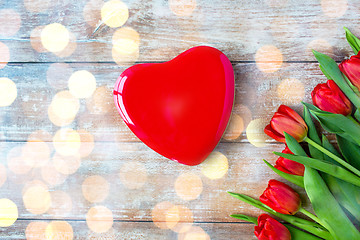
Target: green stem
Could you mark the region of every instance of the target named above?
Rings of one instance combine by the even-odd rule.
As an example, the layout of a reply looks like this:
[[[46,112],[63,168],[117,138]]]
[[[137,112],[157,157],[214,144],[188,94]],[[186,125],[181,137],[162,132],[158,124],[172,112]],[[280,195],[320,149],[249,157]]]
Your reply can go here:
[[[242,220],[252,223],[256,224],[255,225],[259,224],[257,222],[257,218],[249,216],[242,214],[234,214],[229,216],[231,217]]]
[[[360,126],[359,122],[355,121],[357,120],[355,119],[350,115],[348,115],[347,118],[354,122],[356,125]]]
[[[327,229],[325,228],[321,225],[315,222],[310,221],[290,215],[281,214],[275,211],[258,200],[252,198],[243,194],[228,192],[230,195],[242,201],[254,206],[258,208],[282,219],[297,227],[309,232],[321,238],[328,239],[326,240],[331,240],[333,239]]]
[[[324,225],[320,222],[322,221],[316,216],[310,212],[301,207],[299,210],[299,212],[300,212],[307,216],[313,220],[321,225]]]
[[[342,159],[326,149],[309,138],[308,137],[304,139],[304,141],[311,145],[325,154],[330,157],[343,166],[351,171],[355,174],[360,177],[360,171],[358,170],[354,167],[348,163],[346,162]]]

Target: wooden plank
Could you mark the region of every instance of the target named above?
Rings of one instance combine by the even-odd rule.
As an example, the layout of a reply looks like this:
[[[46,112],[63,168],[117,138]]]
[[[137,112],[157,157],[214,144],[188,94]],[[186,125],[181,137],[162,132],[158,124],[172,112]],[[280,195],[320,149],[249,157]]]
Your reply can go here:
[[[61,235],[63,239],[71,239],[69,236],[73,235],[73,239],[111,239],[143,240],[152,239],[164,240],[187,239],[194,239],[195,236],[198,239],[231,239],[235,234],[238,239],[242,240],[257,239],[253,233],[253,225],[249,224],[230,224],[224,223],[220,224],[208,223],[197,223],[187,232],[179,234],[170,230],[159,229],[152,222],[114,222],[112,228],[108,231],[104,233],[96,233],[90,230],[85,221],[66,221],[72,227],[68,229],[57,229],[61,231],[52,231],[53,236]],[[34,237],[29,239],[43,239],[40,237],[43,237],[41,228],[36,228],[37,225],[49,226],[50,221],[39,221],[19,220],[13,225],[0,232],[1,239],[10,239],[17,240],[24,239],[27,237]],[[61,221],[54,221],[53,223],[61,223]],[[28,227],[27,236],[26,233],[26,228]]]
[[[230,143],[222,143],[215,149],[216,153],[213,157],[214,166],[206,163],[193,167],[182,165],[166,159],[157,154],[141,143],[107,142],[96,142],[92,151],[86,142],[81,144],[80,152],[84,157],[80,159],[76,158],[76,143],[69,143],[60,147],[59,142],[51,143],[35,142],[26,144],[14,142],[1,142],[0,147],[0,170],[4,173],[0,174],[0,196],[11,200],[18,206],[20,219],[72,219],[80,220],[85,218],[90,208],[99,205],[107,207],[112,213],[115,220],[129,221],[152,221],[152,210],[158,208],[167,201],[172,207],[179,206],[188,215],[192,213],[194,222],[234,222],[235,220],[229,217],[230,214],[241,213],[257,216],[261,211],[228,195],[225,191],[230,191],[242,193],[258,198],[266,187],[267,181],[272,178],[279,179],[261,160],[266,159],[273,164],[277,157],[271,151],[280,151],[284,148],[284,144],[272,144],[262,148],[255,147],[250,144]],[[61,158],[58,153],[75,154],[65,158]],[[304,207],[308,206],[308,200],[304,199]],[[302,189],[295,187],[302,194]],[[88,156],[83,155],[86,151]]]
[[[87,70],[95,76],[98,88],[92,97],[88,99],[80,99],[80,108],[73,121],[63,126],[75,129],[85,129],[93,135],[96,141],[139,141],[136,137],[127,127],[121,119],[113,103],[112,88],[116,79],[125,68],[110,63],[102,64],[83,64],[77,63],[56,65],[42,63],[40,64],[12,64],[1,70],[1,76],[11,78],[17,86],[18,92],[17,98],[12,105],[0,108],[0,141],[25,141],[31,133],[37,130],[44,130],[50,133],[49,137],[44,141],[51,141],[52,137],[59,128],[55,123],[61,121],[58,117],[52,122],[49,118],[48,110],[52,100],[57,92],[67,89],[67,82],[72,72],[83,70]],[[317,84],[326,81],[316,63],[285,63],[278,71],[271,73],[260,71],[255,63],[238,63],[233,66],[236,74],[235,93],[235,104],[233,112],[241,118],[240,122],[234,123],[233,135],[225,136],[224,141],[248,142],[245,132],[246,127],[250,120],[261,119],[265,123],[269,120],[280,104],[287,104],[302,113],[300,101],[311,102],[310,93]],[[56,108],[63,114],[61,106]]]
[[[359,35],[358,22],[353,16],[358,15],[358,2],[354,0],[333,2],[329,3],[324,2],[307,0],[299,2],[294,0],[284,1],[225,1],[221,0],[209,1],[191,1],[196,3],[194,10],[189,16],[178,16],[171,11],[167,1],[154,1],[124,0],[130,10],[130,17],[124,26],[134,28],[140,34],[140,45],[138,61],[161,61],[168,60],[185,50],[193,46],[205,44],[219,48],[233,61],[253,61],[256,53],[263,45],[274,45],[280,50],[285,61],[315,61],[310,50],[314,48],[329,54],[337,60],[341,60],[352,51],[347,44],[342,27],[346,26]],[[10,2],[3,3],[1,7],[13,9],[19,14],[13,14],[1,21],[5,26],[0,41],[4,43],[10,48],[11,62],[56,62],[60,61],[89,62],[112,62],[112,36],[116,29],[102,25],[96,33],[92,34],[100,22],[99,11],[102,5],[100,0],[93,7],[91,13],[85,13],[86,18],[89,18],[93,26],[86,24],[83,14],[87,1],[49,1],[52,5],[42,13],[32,12],[25,9],[22,1]],[[31,32],[37,27],[51,23],[62,23],[75,36],[77,48],[74,53],[69,56],[62,58],[50,53],[39,53],[32,49],[30,42]],[[19,30],[16,34],[9,36],[9,32],[15,31],[19,26],[13,26],[20,16],[21,21]]]

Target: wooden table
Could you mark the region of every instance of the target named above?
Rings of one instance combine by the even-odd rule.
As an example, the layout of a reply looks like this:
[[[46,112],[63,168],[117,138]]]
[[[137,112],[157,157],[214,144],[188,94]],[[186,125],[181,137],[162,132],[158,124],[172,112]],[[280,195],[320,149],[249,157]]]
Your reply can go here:
[[[102,0],[79,1],[33,0],[3,1],[0,5],[0,81],[1,85],[0,108],[0,196],[13,202],[0,206],[0,210],[15,205],[18,210],[17,222],[8,227],[0,227],[0,239],[207,239],[253,239],[253,225],[232,219],[229,214],[242,213],[257,216],[260,211],[229,196],[226,191],[240,192],[257,198],[266,187],[267,181],[272,178],[280,179],[261,160],[266,159],[274,164],[276,157],[270,152],[283,150],[284,146],[264,136],[263,129],[279,105],[286,104],[301,112],[301,101],[310,102],[310,93],[316,84],[326,81],[311,53],[311,48],[326,53],[338,61],[351,54],[351,49],[346,43],[342,27],[346,26],[359,36],[358,18],[360,11],[357,0],[324,0],[320,1],[270,0],[235,1],[231,0],[146,0],[124,0],[129,12],[127,19],[125,7],[116,12],[116,4],[110,6],[101,21],[100,9],[105,6]],[[232,62],[236,77],[236,95],[231,122],[222,140],[205,163],[194,167],[184,166],[163,158],[143,144],[125,125],[118,114],[112,100],[112,88],[116,79],[123,70],[135,63],[168,61],[188,48],[198,45],[214,46],[224,52]],[[70,83],[80,79],[88,83],[85,87]],[[125,23],[121,27],[113,18],[118,16]]]

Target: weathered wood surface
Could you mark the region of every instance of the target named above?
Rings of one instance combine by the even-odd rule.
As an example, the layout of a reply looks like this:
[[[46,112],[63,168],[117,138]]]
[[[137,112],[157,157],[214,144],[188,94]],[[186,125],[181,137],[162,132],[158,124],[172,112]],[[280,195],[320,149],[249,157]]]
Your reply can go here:
[[[351,50],[346,44],[342,27],[346,26],[359,34],[357,17],[359,13],[357,0],[327,1],[314,1],[310,0],[300,1],[293,0],[241,1],[222,0],[204,1],[197,1],[197,6],[190,16],[176,16],[169,8],[168,1],[163,0],[155,1],[126,0],[130,12],[128,21],[125,25],[133,28],[139,33],[141,42],[139,61],[161,61],[168,60],[183,51],[193,46],[204,44],[216,47],[225,52],[232,61],[253,61],[256,52],[263,45],[274,45],[280,49],[286,61],[315,61],[309,49],[317,42],[317,48],[327,51],[338,60],[342,60],[345,55],[349,55]],[[83,13],[87,1],[57,1],[49,0],[51,6],[45,13],[33,13],[25,10],[22,1],[4,1],[1,7],[15,9],[21,16],[21,27],[18,33],[12,37],[4,36],[0,39],[11,49],[11,62],[51,62],[55,61],[98,62],[112,62],[112,35],[115,30],[108,27],[101,27],[99,31],[94,34],[95,26],[88,25],[84,20]],[[31,31],[36,27],[55,22],[60,23],[67,27],[75,36],[77,40],[77,50],[70,56],[62,59],[51,53],[45,53],[39,54],[31,48],[30,39]],[[100,19],[99,14],[94,14],[92,22],[99,23]],[[101,4],[97,4],[97,8],[101,9]],[[13,19],[7,20],[10,24]]]
[[[207,223],[194,223],[195,231],[187,234],[178,234],[172,231],[159,229],[152,222],[114,222],[112,229],[105,233],[99,234],[89,231],[85,221],[67,221],[67,223],[71,225],[73,232],[69,231],[65,232],[59,239],[69,239],[70,233],[73,233],[74,240],[90,239],[88,240],[107,239],[146,240],[151,239],[165,240],[172,239],[209,239],[209,235],[213,239],[232,239],[235,235],[238,240],[245,240],[256,239],[253,233],[254,229],[252,224],[233,224],[225,223],[221,224]],[[6,239],[10,236],[14,240],[26,239],[26,236],[36,237],[32,239],[43,239],[43,232],[32,232],[28,231],[28,235],[26,235],[26,227],[32,222],[45,222],[49,225],[50,221],[36,221],[20,220],[9,228],[7,232],[0,232],[0,238]],[[55,232],[53,236],[58,236]],[[200,227],[203,231],[199,230]]]
[[[125,221],[152,221],[151,212],[157,203],[165,201],[184,205],[193,212],[194,222],[233,222],[238,220],[229,217],[230,214],[245,212],[256,216],[260,211],[228,195],[226,191],[244,193],[257,199],[266,188],[267,182],[270,178],[280,179],[263,163],[262,159],[266,159],[273,164],[277,157],[270,152],[275,151],[280,151],[284,148],[283,144],[272,144],[263,148],[257,148],[251,144],[221,143],[215,150],[225,155],[228,161],[229,170],[225,172],[224,177],[219,179],[211,179],[202,173],[202,165],[191,167],[177,164],[162,157],[141,143],[107,142],[96,142],[92,153],[88,156],[81,159],[81,164],[76,172],[68,175],[57,173],[50,179],[43,171],[56,164],[53,156],[55,152],[52,142],[47,144],[50,150],[50,155],[44,155],[46,146],[36,142],[31,145],[32,154],[38,158],[42,156],[41,163],[33,168],[27,166],[29,156],[20,155],[22,162],[14,163],[13,149],[20,149],[25,147],[24,143],[9,142],[0,144],[2,164],[9,166],[5,183],[0,189],[0,196],[11,199],[18,204],[19,217],[23,219],[74,219],[79,220],[84,219],[89,208],[93,206],[84,195],[82,189],[85,179],[91,176],[103,176],[109,185],[109,194],[104,194],[105,199],[97,203],[108,207],[112,211],[114,219]],[[34,214],[26,210],[23,197],[25,185],[35,180],[41,181],[48,185],[48,192],[63,191],[68,193],[71,197],[72,207],[70,211],[52,213]],[[198,198],[187,201],[177,194],[175,183],[179,176],[185,173],[191,173],[201,178],[202,187],[197,184],[190,182],[195,187],[199,187],[200,194]],[[124,180],[118,175],[126,164],[138,164],[142,168]],[[133,189],[128,187],[136,184],[138,180],[132,178],[137,174],[146,177],[140,183],[139,188]],[[19,174],[20,163],[27,172],[23,174]],[[298,191],[303,192],[299,188],[295,187]],[[103,194],[99,190],[99,195]]]
[[[67,64],[68,68],[58,67],[58,75],[64,76],[56,79],[56,89],[50,85],[54,78],[49,72],[50,64],[12,64],[1,70],[2,76],[11,78],[18,86],[18,97],[11,106],[2,108],[0,112],[0,140],[23,141],[27,139],[28,135],[37,130],[45,130],[52,135],[60,128],[49,121],[48,109],[54,95],[58,92],[67,89],[67,83],[70,73],[81,70],[87,70],[95,76],[98,88],[104,88],[92,97],[80,101],[80,109],[74,120],[65,126],[76,129],[85,129],[93,135],[96,141],[139,141],[135,135],[131,132],[121,119],[113,104],[112,89],[115,81],[124,68],[110,63],[95,64],[75,63]],[[269,120],[280,104],[287,104],[302,112],[300,101],[311,102],[310,92],[319,83],[327,81],[319,69],[317,63],[284,63],[280,69],[272,74],[260,71],[255,63],[236,63],[234,67],[236,81],[235,104],[233,112],[240,116],[244,122],[244,132],[231,142],[248,142],[245,132],[246,126],[250,120],[259,118]],[[95,99],[98,111],[92,107]],[[228,138],[223,141],[230,141]]]
[[[359,10],[357,0],[322,1],[270,0],[239,1],[207,0],[187,1],[196,4],[193,12],[186,16],[176,15],[166,0],[124,0],[129,9],[129,18],[124,26],[134,29],[140,36],[135,54],[114,62],[112,37],[116,30],[100,23],[101,0],[94,0],[89,12],[89,1],[51,0],[46,1],[26,0],[21,1],[0,1],[0,77],[10,78],[17,86],[17,99],[9,106],[0,108],[0,198],[12,199],[19,211],[19,219],[10,227],[0,229],[0,239],[41,239],[45,236],[25,236],[25,230],[31,223],[67,221],[71,225],[74,239],[196,239],[255,239],[252,225],[229,218],[230,213],[245,213],[256,217],[261,211],[228,196],[227,191],[241,192],[256,198],[261,194],[270,178],[280,179],[262,162],[263,157],[274,164],[276,157],[270,152],[282,150],[284,146],[261,135],[262,128],[280,104],[287,104],[301,112],[301,101],[310,102],[310,93],[315,85],[326,80],[311,53],[311,49],[319,50],[340,61],[352,53],[346,42],[342,27],[346,26],[359,36],[358,20]],[[209,179],[218,172],[205,170],[206,163],[195,167],[187,167],[165,159],[142,144],[120,119],[112,102],[111,90],[116,79],[125,68],[135,62],[161,62],[169,60],[186,49],[198,45],[214,46],[224,52],[232,62],[236,76],[236,90],[233,123],[215,150],[225,156],[228,164],[219,179]],[[92,97],[79,100],[79,109],[72,119],[54,119],[49,108],[54,97],[60,91],[67,90],[67,83],[71,74],[79,70],[87,70],[95,76],[97,89]],[[71,33],[69,48],[60,53],[43,52],[38,28],[53,23],[62,23]],[[102,235],[96,233],[85,223],[89,210],[96,206],[104,206],[111,212],[114,223],[111,230]],[[76,130],[81,142],[72,141],[65,147],[54,137],[61,126]],[[174,232],[179,228],[177,222],[191,222],[201,234],[188,236]],[[73,144],[81,148],[66,159],[62,159],[57,152],[68,153],[73,151]],[[60,227],[58,239],[72,239],[66,229]],[[180,187],[176,183],[183,176],[191,176],[192,181]],[[172,208],[154,214],[157,204],[164,204]],[[245,129],[251,120],[255,120],[251,128]],[[40,187],[42,197],[38,198],[36,194]],[[4,14],[3,9],[12,9],[9,14]],[[309,200],[303,199],[306,207]]]

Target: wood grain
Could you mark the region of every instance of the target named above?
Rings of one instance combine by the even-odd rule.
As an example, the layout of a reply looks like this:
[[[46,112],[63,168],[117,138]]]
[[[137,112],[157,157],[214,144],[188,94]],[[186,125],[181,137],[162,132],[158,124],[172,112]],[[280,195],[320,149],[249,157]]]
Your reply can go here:
[[[141,143],[127,143],[121,142],[117,143],[97,142],[92,153],[87,157],[81,159],[81,165],[77,172],[65,177],[65,181],[57,184],[49,184],[49,178],[43,177],[42,168],[33,168],[24,174],[17,174],[13,172],[14,167],[7,168],[7,180],[0,189],[0,195],[4,198],[8,198],[15,202],[19,209],[19,217],[23,219],[74,219],[79,220],[84,219],[89,209],[93,204],[84,198],[82,187],[85,179],[90,176],[97,175],[102,176],[109,183],[110,189],[105,200],[96,204],[108,207],[113,213],[114,219],[125,221],[152,221],[151,212],[157,203],[167,201],[176,204],[184,205],[192,211],[195,222],[234,222],[235,220],[229,217],[230,214],[239,213],[245,213],[256,216],[260,211],[228,195],[225,191],[232,191],[246,194],[256,198],[261,194],[266,187],[266,182],[271,178],[280,179],[277,175],[265,165],[262,159],[266,159],[273,164],[277,157],[270,152],[275,151],[280,151],[284,148],[283,144],[275,144],[262,148],[257,148],[249,144],[229,143],[221,143],[215,150],[225,155],[228,159],[229,169],[226,175],[219,179],[210,179],[201,172],[202,165],[193,167],[177,164],[162,157]],[[38,179],[46,184],[50,192],[57,191],[63,191],[69,194],[72,201],[72,210],[66,214],[62,212],[55,213],[33,214],[25,208],[23,198],[24,192],[23,188],[28,183]],[[201,195],[195,200],[185,201],[179,197],[174,188],[175,181],[182,173],[192,173],[200,177],[203,184]],[[146,182],[138,189],[129,189],[127,184],[119,178],[119,174],[122,167],[128,163],[132,164],[137,163],[144,167],[146,172],[132,173],[146,176]],[[11,156],[8,152],[16,147],[23,147],[24,143],[9,142],[0,144],[2,165],[10,166]],[[34,156],[38,156],[42,153],[44,148],[40,147],[40,143],[34,143],[32,147]],[[46,162],[51,165],[55,160],[49,158]],[[60,177],[54,174],[50,179],[55,180]],[[53,150],[53,145],[49,142],[49,148]],[[303,191],[295,186],[298,191]]]
[[[84,239],[116,239],[139,240],[156,239],[160,240],[177,239],[179,234],[170,230],[164,230],[157,228],[152,222],[114,222],[112,229],[108,233],[98,234],[88,230],[86,222],[82,221],[67,221],[71,226],[73,230],[73,235],[75,240]],[[208,223],[197,223],[193,225],[198,228],[201,227],[211,239],[231,239],[235,234],[239,240],[245,240],[256,239],[253,233],[253,224],[232,224],[224,223],[220,224]],[[11,239],[18,240],[26,238],[25,231],[26,233],[26,228],[31,222],[35,222],[37,221],[20,220],[6,230],[8,232],[0,232],[0,238],[6,239],[11,235]],[[41,221],[49,223],[51,221]],[[33,234],[31,236],[37,236],[39,235]],[[203,237],[207,235],[199,235]]]
[[[280,104],[286,104],[301,112],[301,101],[311,102],[310,93],[317,84],[326,81],[312,55],[311,48],[327,54],[339,61],[352,54],[344,36],[343,25],[360,37],[357,17],[360,13],[357,0],[328,1],[264,0],[245,1],[237,0],[197,0],[194,10],[189,16],[181,16],[169,7],[169,0],[124,0],[129,9],[129,18],[123,27],[130,27],[139,34],[139,44],[133,56],[120,59],[119,64],[114,63],[112,37],[117,29],[111,28],[102,23],[100,17],[101,0],[94,0],[89,12],[89,1],[50,0],[37,5],[30,0],[20,1],[0,1],[0,10],[10,9],[14,11],[9,16],[0,11],[0,42],[9,47],[9,60],[2,44],[0,50],[0,77],[10,78],[17,86],[17,98],[11,106],[0,108],[0,198],[8,198],[18,206],[19,218],[11,227],[0,229],[0,239],[26,239],[25,230],[28,225],[35,222],[66,221],[72,226],[74,239],[185,239],[170,229],[159,229],[153,222],[152,210],[160,203],[168,202],[176,206],[186,207],[192,214],[195,226],[200,227],[213,239],[255,239],[252,225],[230,218],[229,214],[240,213],[256,216],[262,212],[229,196],[226,191],[240,192],[257,198],[263,191],[269,178],[281,179],[262,162],[263,158],[274,164],[276,157],[270,152],[283,150],[284,145],[260,136],[262,148],[255,147],[251,137],[245,132],[250,120],[266,123]],[[112,88],[116,79],[123,70],[134,63],[168,61],[189,48],[198,45],[207,45],[215,47],[224,52],[232,62],[235,72],[235,102],[232,118],[234,122],[215,150],[225,155],[229,165],[226,174],[220,179],[211,180],[202,172],[203,165],[192,167],[180,165],[164,158],[147,147],[128,129],[117,113],[112,100]],[[60,171],[76,171],[65,175],[54,170],[55,161],[60,161],[55,150],[59,150],[58,142],[53,142],[54,135],[61,128],[49,119],[48,109],[54,96],[60,91],[67,90],[67,82],[71,74],[79,70],[87,70],[95,76],[98,88],[92,97],[78,101],[80,108],[73,121],[63,126],[79,131],[83,156],[79,167],[76,157],[65,159],[66,167]],[[34,29],[53,23],[60,23],[70,31],[70,50],[59,53],[44,52],[39,33],[34,35]],[[85,221],[90,208],[104,205],[111,211],[114,220],[113,229],[102,235],[92,232]],[[189,174],[202,183],[200,195],[192,200],[184,200],[176,190],[176,181],[184,174]],[[49,211],[40,207],[28,190],[34,180],[43,182],[47,190],[44,196],[64,196],[64,199],[53,197]],[[39,130],[42,142],[27,143],[28,139],[34,140],[34,135],[39,136]],[[263,126],[257,125],[248,131],[262,132]],[[88,178],[93,176],[99,176],[97,182]],[[308,200],[304,198],[304,207],[310,206]],[[303,195],[303,190],[290,184]],[[33,168],[27,167],[28,163],[36,164]],[[186,191],[193,190],[190,183]],[[70,142],[69,148],[77,142]],[[1,65],[9,62],[3,69]]]
[[[18,97],[11,106],[2,108],[0,112],[0,140],[17,141],[25,141],[31,133],[37,130],[44,130],[53,135],[59,128],[49,120],[48,109],[53,97],[57,92],[67,89],[67,83],[69,76],[68,71],[73,72],[80,70],[87,70],[95,76],[98,87],[104,88],[101,94],[80,101],[80,109],[74,121],[66,127],[77,129],[85,129],[94,135],[95,141],[139,141],[123,122],[117,112],[113,103],[112,92],[113,84],[124,68],[111,63],[95,64],[74,63],[68,64],[68,68],[59,68],[58,74],[65,77],[57,79],[56,83],[61,89],[54,89],[49,83],[47,73],[51,64],[42,63],[40,64],[12,64],[1,70],[2,76],[11,78],[17,84],[18,92]],[[235,103],[233,112],[239,115],[244,121],[243,133],[232,142],[247,142],[245,131],[247,125],[251,119],[260,119],[269,120],[280,104],[287,104],[301,113],[302,109],[300,101],[311,102],[310,93],[317,84],[327,81],[318,68],[318,63],[284,63],[280,69],[272,74],[260,71],[255,63],[238,63],[233,65],[235,73]],[[287,84],[288,79],[296,79],[296,85],[293,81]],[[93,108],[94,104],[98,107],[98,111]],[[92,101],[95,97],[97,102]]]
[[[358,4],[355,0],[344,1],[347,6],[345,14],[333,17],[331,13],[336,12],[340,13],[343,5],[341,1],[337,3],[329,4],[330,10],[323,11],[320,1],[305,0],[300,2],[295,0],[273,1],[224,1],[220,0],[210,1],[197,1],[197,5],[192,15],[186,17],[176,16],[170,9],[167,1],[151,1],[129,0],[125,1],[130,9],[130,16],[125,25],[134,28],[139,34],[141,39],[139,61],[161,61],[168,60],[190,47],[203,44],[216,47],[228,55],[231,61],[253,61],[256,52],[262,45],[274,45],[282,52],[285,61],[315,61],[309,50],[315,48],[329,54],[337,60],[341,60],[352,51],[346,43],[342,27],[346,26],[359,35],[358,22],[353,16],[359,15]],[[111,53],[112,45],[111,38],[115,30],[103,25],[93,36],[94,27],[87,24],[84,19],[83,12],[86,1],[55,1],[46,13],[33,13],[25,10],[22,1],[3,3],[2,7],[15,9],[21,16],[21,27],[17,35],[4,37],[0,40],[9,46],[11,54],[11,62],[56,62],[60,61],[85,62],[113,62]],[[30,47],[30,33],[36,27],[55,22],[60,23],[67,27],[76,37],[77,50],[70,56],[61,59],[52,53],[43,53],[39,54]],[[99,14],[95,14],[91,22],[100,23]],[[12,19],[7,20],[11,23]]]

